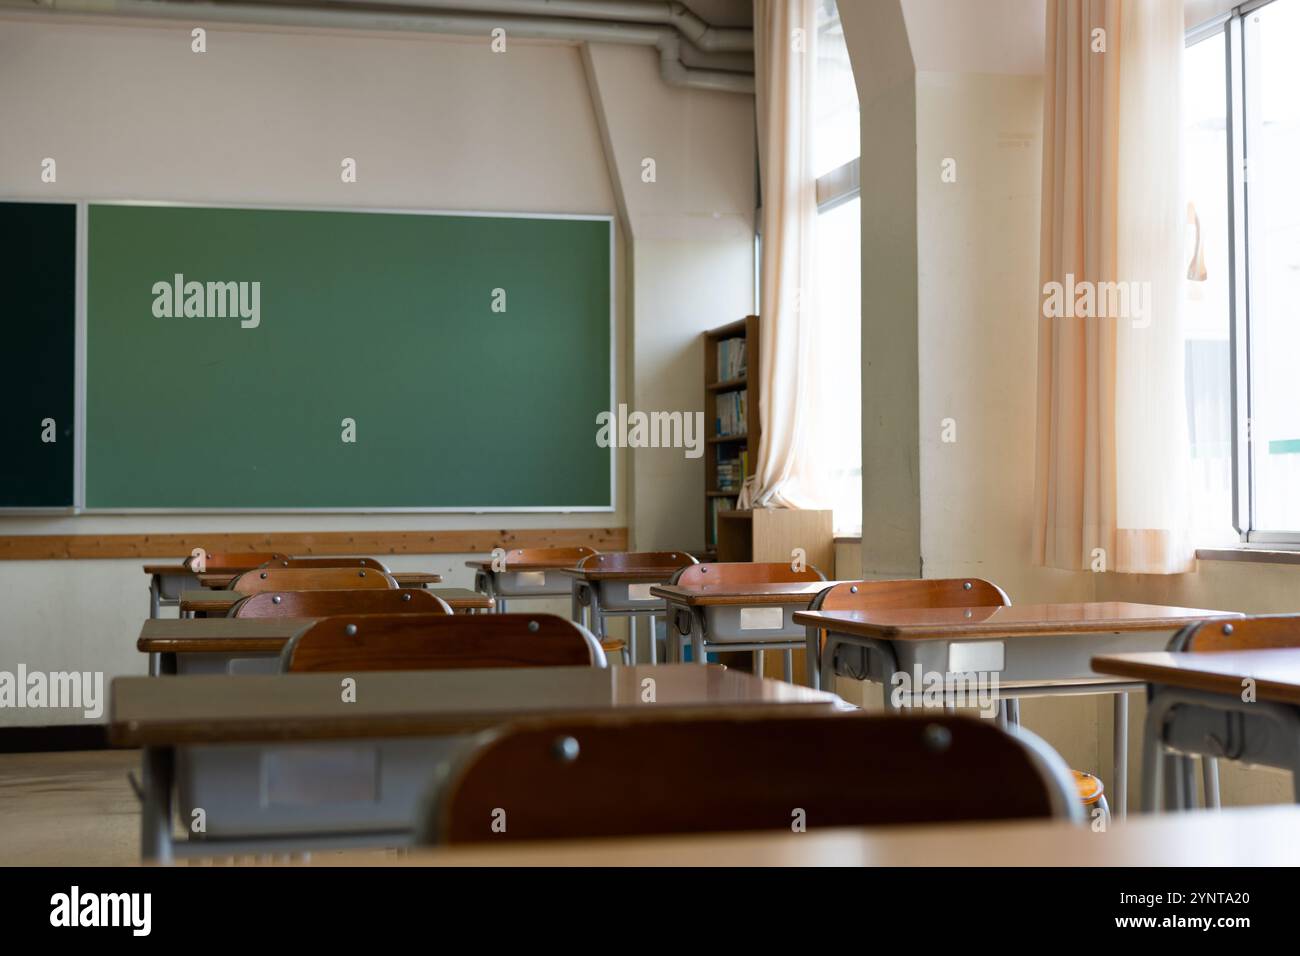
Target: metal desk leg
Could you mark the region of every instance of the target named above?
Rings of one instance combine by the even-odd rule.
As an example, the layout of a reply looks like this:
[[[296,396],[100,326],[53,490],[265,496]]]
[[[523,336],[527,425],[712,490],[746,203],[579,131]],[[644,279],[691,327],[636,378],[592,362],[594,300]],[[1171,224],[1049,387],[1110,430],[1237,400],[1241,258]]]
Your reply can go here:
[[[635,665],[638,659],[637,648],[637,615],[630,615],[628,618],[628,653],[630,662]]]
[[[172,749],[160,747],[150,747],[143,750],[142,782],[143,796],[141,820],[141,858],[145,862],[172,863],[173,853],[171,828],[172,824],[172,794],[174,755]]]
[[[698,608],[692,608],[690,617],[691,625],[691,631],[690,636],[692,649],[693,663],[703,665],[707,663],[707,655],[705,650],[703,610]]]
[[[1216,757],[1202,756],[1201,760],[1205,799],[1205,808],[1210,809],[1217,809],[1221,808],[1218,764]]]
[[[1142,797],[1141,806],[1144,813],[1156,813],[1161,811],[1160,798],[1163,792],[1164,767],[1163,762],[1163,748],[1160,736],[1160,725],[1163,714],[1154,720],[1149,706],[1143,734],[1142,783]]]
[[[782,652],[783,656],[783,678],[786,683],[793,683],[793,650],[786,649]]]
[[[649,619],[650,627],[648,658],[648,662],[652,667],[658,664],[657,658],[658,656],[657,645],[657,620],[656,616],[652,614]],[[666,633],[670,629],[666,627]]]
[[[806,677],[807,685],[813,689],[820,689],[821,683],[820,676],[820,656],[821,652],[820,639],[820,629],[812,626],[806,626]]]
[[[584,624],[583,616],[583,606],[580,600],[580,591],[582,584],[578,579],[574,578],[571,582],[571,611],[570,616],[572,621],[581,625]]]
[[[1114,799],[1112,806],[1112,811],[1116,819],[1121,822],[1126,819],[1128,779],[1128,694],[1122,691],[1114,695],[1113,714],[1113,755],[1114,761],[1112,786]]]
[[[754,676],[761,678],[765,676],[765,655],[763,650],[759,649],[751,652],[752,661],[751,665]]]
[[[817,688],[827,690],[833,690],[835,686],[834,673],[835,650],[838,643],[836,635],[833,631],[826,631],[825,645],[821,649],[819,669],[819,676]],[[886,697],[890,696],[886,692]]]
[[[160,592],[161,584],[159,574],[151,575],[150,588],[150,619],[157,619],[160,615]]]
[[[666,603],[667,609],[667,639],[665,647],[665,663],[670,664],[680,663],[681,633],[677,624],[683,609],[670,603]]]

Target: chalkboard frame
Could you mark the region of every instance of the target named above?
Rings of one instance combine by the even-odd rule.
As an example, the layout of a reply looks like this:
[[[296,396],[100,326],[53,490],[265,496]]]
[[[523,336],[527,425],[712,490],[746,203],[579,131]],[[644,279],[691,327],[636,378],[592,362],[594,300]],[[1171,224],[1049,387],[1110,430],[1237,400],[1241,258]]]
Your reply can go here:
[[[609,304],[609,410],[617,409],[618,371],[617,354],[616,216],[607,214],[397,208],[369,206],[120,199],[84,199],[76,201],[77,213],[77,341],[76,391],[77,403],[75,477],[73,514],[95,515],[392,514],[472,514],[613,513],[618,511],[618,447],[610,448],[608,504],[587,504],[532,506],[372,506],[294,507],[87,507],[86,503],[86,406],[88,310],[89,209],[91,205],[300,212],[348,213],[603,222],[608,226]]]

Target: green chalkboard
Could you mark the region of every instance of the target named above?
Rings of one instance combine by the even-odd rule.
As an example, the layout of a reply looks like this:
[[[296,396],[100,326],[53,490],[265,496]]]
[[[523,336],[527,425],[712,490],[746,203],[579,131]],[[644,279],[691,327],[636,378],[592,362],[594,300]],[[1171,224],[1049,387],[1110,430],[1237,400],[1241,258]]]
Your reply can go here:
[[[70,508],[74,503],[76,368],[76,209],[72,203],[4,202],[0,204],[0,281],[5,291],[0,322],[4,332],[0,356],[0,508]]]
[[[91,204],[88,214],[86,506],[93,509],[400,510],[590,509],[612,507],[611,450],[597,446],[597,416],[611,401],[611,221],[607,218],[560,218]]]

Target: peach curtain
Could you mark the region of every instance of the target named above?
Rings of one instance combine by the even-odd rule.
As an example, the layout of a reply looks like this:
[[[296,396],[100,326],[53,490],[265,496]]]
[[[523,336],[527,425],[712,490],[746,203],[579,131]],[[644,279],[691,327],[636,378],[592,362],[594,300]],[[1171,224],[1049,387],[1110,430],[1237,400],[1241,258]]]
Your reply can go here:
[[[815,305],[814,258],[816,199],[812,147],[812,99],[815,64],[816,10],[815,0],[754,0],[757,132],[762,201],[760,284],[761,307],[759,368],[748,371],[759,378],[761,436],[757,456],[737,507],[817,507],[825,498],[819,487],[814,459],[823,393],[812,363],[817,350]]]
[[[1039,318],[1038,406],[1034,555],[1037,563],[1053,567],[1144,573],[1177,573],[1193,567],[1186,481],[1189,467],[1180,317],[1183,204],[1181,194],[1181,64],[1183,41],[1183,0],[1048,0],[1040,264],[1042,307]]]

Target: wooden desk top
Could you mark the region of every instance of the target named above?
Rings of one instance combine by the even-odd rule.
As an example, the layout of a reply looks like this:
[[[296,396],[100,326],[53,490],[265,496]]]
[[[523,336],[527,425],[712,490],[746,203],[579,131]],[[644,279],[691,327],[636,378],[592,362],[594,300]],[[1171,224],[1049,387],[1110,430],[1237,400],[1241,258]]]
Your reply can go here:
[[[226,614],[231,607],[245,596],[241,593],[227,590],[191,589],[181,591],[179,607],[182,611],[203,612],[210,614]],[[493,607],[494,601],[489,597],[473,590],[464,588],[430,588],[430,592],[446,601],[453,610],[485,610]]]
[[[572,567],[573,556],[546,561],[514,562],[509,562],[502,573],[525,571],[557,570]],[[465,562],[466,567],[481,571],[493,571],[493,558],[469,560]]]
[[[368,738],[470,733],[525,717],[596,715],[613,711],[647,714],[669,712],[701,717],[733,715],[741,708],[781,705],[783,713],[836,713],[843,704],[833,695],[713,665],[686,664],[606,668],[567,667],[368,673],[356,675],[356,703],[342,702],[339,674],[233,675],[117,678],[111,683],[110,738],[116,746],[169,745],[311,739]],[[643,701],[642,679],[654,679],[656,703]]]
[[[653,586],[649,591],[652,596],[664,598],[674,603],[692,606],[743,605],[807,605],[820,592],[842,582],[826,581],[720,585],[708,584],[696,586],[666,585]]]
[[[930,640],[962,637],[996,639],[1057,634],[1157,630],[1172,630],[1207,618],[1240,617],[1239,613],[1119,602],[1083,602],[1054,604],[1027,604],[998,607],[906,609],[862,611],[797,611],[793,618],[795,623],[858,636],[889,640]]]
[[[1112,655],[1093,657],[1091,664],[1096,672],[1140,680],[1144,682],[1231,695],[1239,698],[1246,678],[1254,680],[1257,699],[1300,706],[1300,648],[1287,648],[1217,652],[1161,652]]]
[[[144,573],[148,575],[169,575],[194,574],[184,563],[175,562],[163,564],[144,564],[143,569]]]
[[[439,583],[443,580],[441,574],[429,572],[390,572],[393,578],[403,587],[421,587],[426,585]],[[212,589],[225,589],[241,575],[225,572],[206,572],[196,575],[201,586]]]
[[[287,641],[313,623],[317,618],[233,618],[218,617],[187,619],[149,619],[144,621],[137,643],[138,650],[147,653],[186,653],[279,652]]]
[[[520,843],[491,846],[412,850],[400,856],[370,850],[313,855],[312,865],[451,866],[991,866],[1295,866],[1300,855],[1300,806],[1267,806],[1135,817],[1100,833],[1059,821],[1031,821],[816,830],[801,833],[728,834],[559,842]]]

